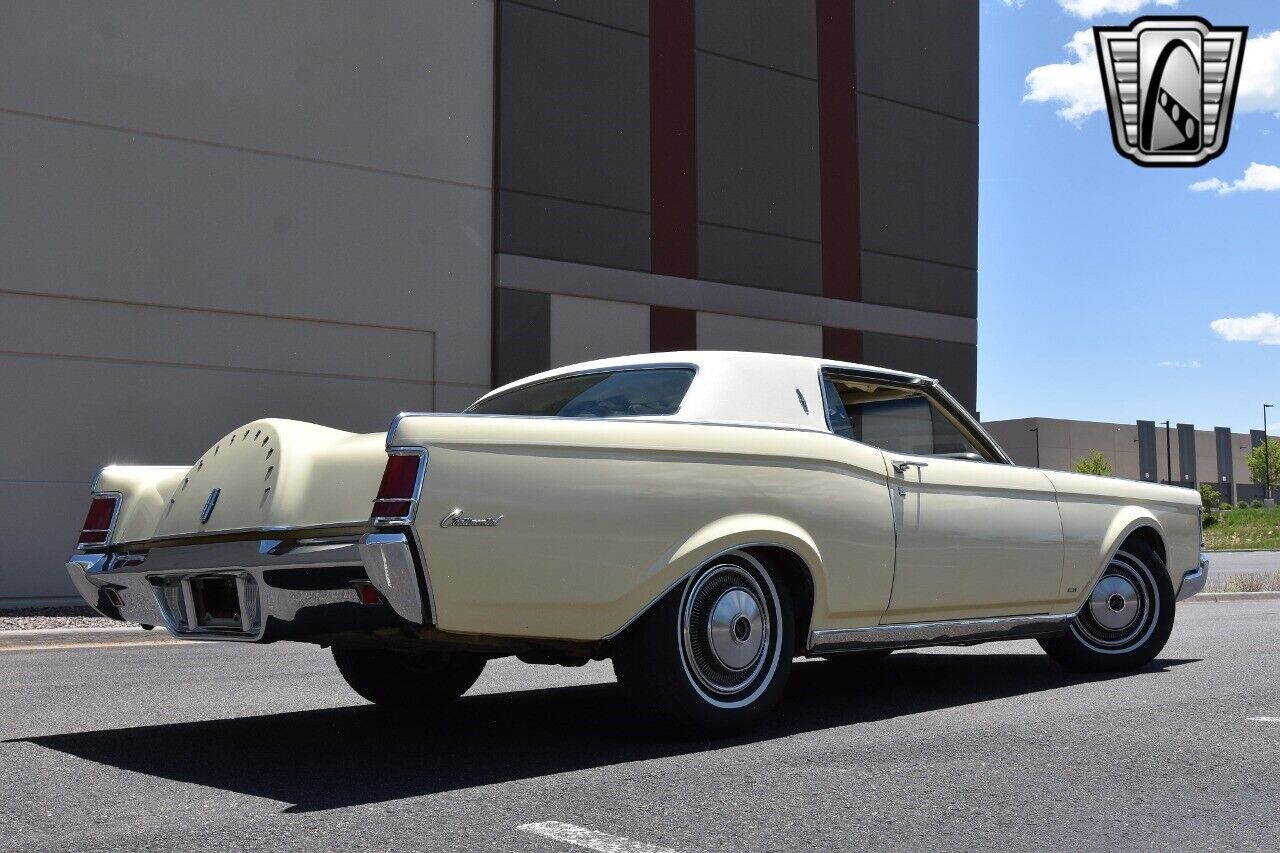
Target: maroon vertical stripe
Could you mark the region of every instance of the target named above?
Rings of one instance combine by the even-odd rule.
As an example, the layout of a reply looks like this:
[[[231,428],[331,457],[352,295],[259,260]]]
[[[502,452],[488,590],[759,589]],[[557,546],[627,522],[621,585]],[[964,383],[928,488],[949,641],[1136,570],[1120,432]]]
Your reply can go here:
[[[693,278],[697,276],[696,91],[695,70],[695,24],[693,0],[649,0],[651,232],[651,271],[658,274]],[[650,349],[655,352],[696,348],[696,314],[692,310],[652,306],[650,322]]]
[[[822,262],[823,294],[828,297],[857,301],[861,298],[860,233],[855,41],[854,36],[853,0],[817,0],[817,44]]]
[[[687,309],[658,306],[651,306],[650,329],[650,352],[664,352],[696,349],[696,312]]]
[[[830,327],[823,327],[823,357],[832,359],[860,363],[864,361],[863,333],[859,330],[846,329]]]
[[[686,277],[697,277],[697,229],[695,31],[693,0],[649,0],[651,212],[651,268],[654,273]]]

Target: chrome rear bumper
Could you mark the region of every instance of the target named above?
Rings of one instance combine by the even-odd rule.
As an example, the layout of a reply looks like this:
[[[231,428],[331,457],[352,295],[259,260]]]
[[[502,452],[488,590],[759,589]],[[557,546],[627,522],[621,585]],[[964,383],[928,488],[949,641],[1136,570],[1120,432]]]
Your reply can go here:
[[[1184,575],[1175,598],[1180,601],[1202,592],[1206,584],[1209,570],[1209,560],[1206,553],[1201,552],[1198,565],[1195,569],[1188,570]]]
[[[429,594],[419,572],[411,537],[401,533],[374,533],[358,537],[288,540],[269,539],[158,547],[147,550],[72,555],[67,564],[69,576],[86,602],[108,617],[151,625],[161,625],[182,638],[261,642],[385,626],[427,624]],[[226,601],[235,596],[230,618],[213,619],[198,607],[199,593],[208,585],[215,585]],[[361,603],[357,584],[368,581],[379,591],[379,604]]]

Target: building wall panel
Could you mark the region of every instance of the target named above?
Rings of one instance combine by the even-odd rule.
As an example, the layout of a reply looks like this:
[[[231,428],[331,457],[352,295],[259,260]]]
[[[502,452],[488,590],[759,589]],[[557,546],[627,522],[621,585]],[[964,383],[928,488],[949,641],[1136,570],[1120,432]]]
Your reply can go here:
[[[498,131],[499,135],[499,188],[641,212],[649,210],[649,82],[647,38],[635,34],[509,2],[502,7],[500,23]]]
[[[864,302],[977,318],[977,270],[872,252],[862,252],[862,297]]]
[[[699,350],[732,350],[765,352],[820,357],[822,353],[822,331],[820,326],[704,312],[697,312],[697,344]]]
[[[977,269],[977,162],[978,130],[975,124],[866,96],[858,96],[861,227],[863,250],[943,263],[969,269]]]
[[[53,0],[6,2],[0,12],[0,107],[109,126],[485,186],[491,183],[493,3],[489,0],[325,4],[322,12],[308,0],[263,3],[244,0],[210,3],[193,0],[132,0],[122,3],[82,3]]]
[[[650,309],[648,305],[556,295],[550,296],[550,367],[556,367],[595,359],[648,352],[650,340]]]
[[[817,83],[701,52],[697,58],[698,205],[700,222],[810,240],[820,240],[817,104]]]
[[[816,13],[814,0],[696,0],[697,49],[738,59],[795,75],[816,79]]]
[[[976,347],[972,345],[877,333],[865,333],[864,338],[864,355],[867,364],[928,375],[939,379],[950,393],[971,412],[976,408]]]
[[[968,2],[902,2],[898,0],[855,0],[854,5],[858,84],[860,91],[956,117],[975,124],[978,120],[978,62],[979,4]]]
[[[821,295],[821,246],[818,242],[745,231],[702,223],[698,228],[699,271],[701,279],[734,283],[785,291]]]
[[[0,115],[0,186],[4,187],[0,214],[0,290],[435,331],[439,328],[438,377],[449,382],[487,382],[491,264],[489,191],[425,180],[403,178],[245,152],[11,115]]]
[[[496,243],[504,253],[645,271],[650,268],[650,214],[535,195],[503,191],[498,194],[499,211]]]

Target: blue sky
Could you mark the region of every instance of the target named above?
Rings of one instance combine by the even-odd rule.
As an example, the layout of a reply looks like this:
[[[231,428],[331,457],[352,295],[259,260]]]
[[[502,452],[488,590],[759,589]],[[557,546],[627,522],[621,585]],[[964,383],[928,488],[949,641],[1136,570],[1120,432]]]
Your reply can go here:
[[[979,408],[984,420],[1036,416],[1129,422],[1140,419],[1194,423],[1202,427],[1261,428],[1261,402],[1280,403],[1280,319],[1256,316],[1280,313],[1280,1],[1271,0],[1180,0],[1099,0],[981,0],[979,287]],[[1209,164],[1189,169],[1144,169],[1119,156],[1112,145],[1105,110],[1094,113],[1101,91],[1095,58],[1072,50],[1073,37],[1096,24],[1126,24],[1139,14],[1197,14],[1217,25],[1246,25],[1250,28],[1240,95],[1227,151]]]

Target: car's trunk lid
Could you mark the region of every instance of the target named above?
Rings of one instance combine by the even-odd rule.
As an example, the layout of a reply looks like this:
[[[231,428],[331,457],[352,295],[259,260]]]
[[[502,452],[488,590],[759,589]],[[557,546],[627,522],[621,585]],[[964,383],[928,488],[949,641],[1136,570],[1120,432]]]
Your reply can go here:
[[[238,532],[276,532],[367,523],[386,459],[384,434],[355,434],[299,421],[264,419],[236,428],[207,450],[178,483],[161,512],[153,537],[157,539]]]

